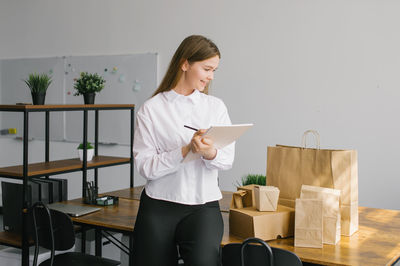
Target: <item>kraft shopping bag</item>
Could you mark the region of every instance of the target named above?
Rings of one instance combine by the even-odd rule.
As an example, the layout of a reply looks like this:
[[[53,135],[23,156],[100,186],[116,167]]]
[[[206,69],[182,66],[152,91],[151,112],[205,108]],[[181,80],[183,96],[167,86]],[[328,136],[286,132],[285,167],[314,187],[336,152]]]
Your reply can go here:
[[[341,211],[341,234],[349,236],[358,230],[358,172],[357,151],[353,150],[343,150],[319,149],[319,136],[317,132],[313,131],[306,131],[303,136],[303,143],[302,147],[298,147],[278,145],[274,147],[268,147],[267,152],[267,185],[279,187],[280,192],[279,204],[290,207],[294,207],[295,201],[299,197],[302,184],[337,189],[341,191],[340,205]],[[311,132],[317,136],[317,148],[306,148],[305,139],[306,135]]]

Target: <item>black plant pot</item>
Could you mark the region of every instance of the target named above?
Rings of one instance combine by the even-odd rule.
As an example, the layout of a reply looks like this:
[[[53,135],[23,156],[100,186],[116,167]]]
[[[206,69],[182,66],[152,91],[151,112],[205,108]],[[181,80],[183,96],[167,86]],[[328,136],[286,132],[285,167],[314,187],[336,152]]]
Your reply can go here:
[[[84,103],[87,104],[94,104],[95,98],[95,93],[93,92],[91,93],[87,93],[83,94],[84,98]]]
[[[36,105],[44,105],[45,101],[46,92],[31,92],[33,104]]]

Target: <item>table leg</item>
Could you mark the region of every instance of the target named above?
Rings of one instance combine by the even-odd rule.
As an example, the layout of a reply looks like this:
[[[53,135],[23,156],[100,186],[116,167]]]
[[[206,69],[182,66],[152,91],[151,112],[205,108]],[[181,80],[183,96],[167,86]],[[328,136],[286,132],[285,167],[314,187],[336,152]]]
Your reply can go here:
[[[95,255],[101,257],[102,255],[102,233],[101,229],[97,229],[96,227],[95,232]]]
[[[24,266],[28,266],[29,264],[29,247],[24,247],[26,248],[22,248],[22,252],[21,265]]]
[[[133,260],[134,252],[134,241],[133,234],[129,234],[129,266],[133,266],[134,264]]]
[[[85,254],[86,252],[86,229],[83,225],[81,231],[81,253]]]

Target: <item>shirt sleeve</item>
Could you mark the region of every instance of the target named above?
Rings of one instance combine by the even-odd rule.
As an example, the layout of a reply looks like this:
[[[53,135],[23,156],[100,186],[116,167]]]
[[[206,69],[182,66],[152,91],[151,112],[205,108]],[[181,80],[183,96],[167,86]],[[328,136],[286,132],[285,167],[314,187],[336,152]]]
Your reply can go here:
[[[138,112],[137,117],[136,127],[134,135],[134,140],[133,149],[135,164],[140,174],[148,180],[154,180],[177,171],[183,158],[182,155],[181,147],[165,152],[158,152],[155,140],[155,137],[152,124],[149,118]]]
[[[222,170],[227,170],[231,169],[233,164],[235,152],[235,142],[234,142],[230,144],[221,149],[217,149],[217,153],[216,157],[212,160],[208,160],[203,158],[202,159],[208,169],[213,170],[213,169]],[[226,107],[221,101],[221,110],[217,118],[217,125],[230,125],[232,124]]]

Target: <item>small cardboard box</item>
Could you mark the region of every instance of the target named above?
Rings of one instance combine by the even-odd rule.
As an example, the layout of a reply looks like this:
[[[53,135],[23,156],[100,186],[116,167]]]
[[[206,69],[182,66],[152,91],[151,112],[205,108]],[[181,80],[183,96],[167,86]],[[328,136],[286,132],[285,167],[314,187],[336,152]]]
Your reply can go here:
[[[237,188],[238,192],[240,190],[246,191],[246,195],[243,199],[243,203],[244,207],[246,207],[255,206],[254,195],[254,189],[255,185],[245,185],[247,186],[242,186]]]
[[[254,189],[254,193],[255,205],[258,211],[276,211],[280,192],[278,188],[273,186],[255,186]]]
[[[242,238],[255,237],[265,240],[269,240],[288,237],[294,235],[294,218],[295,214],[293,208],[278,205],[276,212],[260,212],[254,207],[248,207],[241,209],[230,209],[229,221],[230,233]]]
[[[234,192],[231,203],[231,208],[239,208],[255,206],[254,193],[254,189],[255,185],[245,185],[247,186],[242,186],[237,188],[237,192]]]

